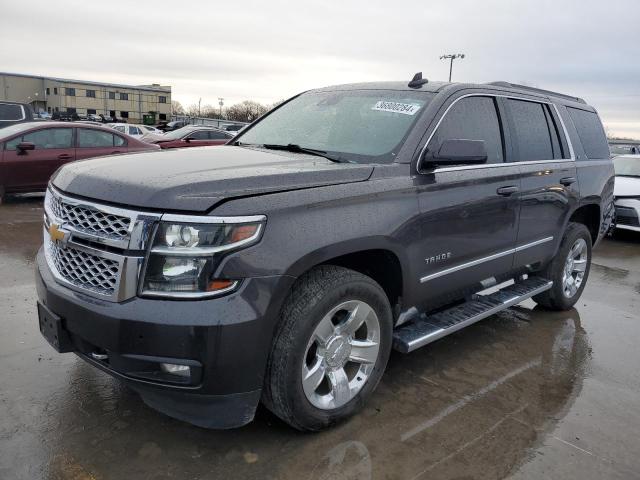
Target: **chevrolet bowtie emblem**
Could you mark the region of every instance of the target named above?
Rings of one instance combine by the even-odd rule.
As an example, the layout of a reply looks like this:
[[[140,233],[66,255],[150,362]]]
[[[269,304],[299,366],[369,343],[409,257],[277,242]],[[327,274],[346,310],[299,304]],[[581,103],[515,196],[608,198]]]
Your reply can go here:
[[[60,229],[59,225],[53,223],[48,227],[48,232],[51,238],[54,242],[60,242],[64,243],[65,240],[68,234],[68,233],[61,229]]]

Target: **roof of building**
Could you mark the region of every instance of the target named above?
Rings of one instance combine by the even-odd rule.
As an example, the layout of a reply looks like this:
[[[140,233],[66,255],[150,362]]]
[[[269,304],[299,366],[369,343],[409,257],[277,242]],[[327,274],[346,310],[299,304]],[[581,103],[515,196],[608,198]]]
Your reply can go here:
[[[150,85],[130,85],[102,82],[69,79],[56,77],[6,72],[0,72],[0,76],[12,76],[54,81],[64,83],[75,83],[91,85],[117,88],[142,90],[171,93],[171,86],[163,86],[154,84]]]

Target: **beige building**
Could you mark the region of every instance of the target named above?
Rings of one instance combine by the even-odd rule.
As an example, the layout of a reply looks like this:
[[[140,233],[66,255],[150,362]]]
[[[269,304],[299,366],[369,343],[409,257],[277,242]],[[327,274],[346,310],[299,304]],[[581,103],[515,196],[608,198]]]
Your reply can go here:
[[[57,111],[64,112],[75,112],[80,115],[99,114],[125,119],[128,123],[143,123],[143,116],[147,116],[148,122],[153,117],[153,123],[171,119],[171,87],[158,84],[135,86],[87,81],[83,81],[49,77],[0,72],[0,99],[31,104],[36,112],[45,111],[52,114]]]

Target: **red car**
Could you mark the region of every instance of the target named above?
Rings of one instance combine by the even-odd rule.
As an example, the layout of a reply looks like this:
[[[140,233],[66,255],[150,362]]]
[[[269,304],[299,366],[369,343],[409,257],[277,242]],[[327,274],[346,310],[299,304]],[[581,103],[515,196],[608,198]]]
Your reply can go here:
[[[145,137],[145,140],[158,145],[163,149],[204,146],[223,145],[233,138],[233,134],[213,127],[189,125],[167,133],[163,135],[156,135]]]
[[[77,160],[106,155],[138,151],[158,149],[158,146],[140,141],[126,135],[117,133],[112,129],[95,125],[65,122],[33,122],[13,125],[0,130],[0,204],[8,193],[44,191],[51,175],[63,164]]]

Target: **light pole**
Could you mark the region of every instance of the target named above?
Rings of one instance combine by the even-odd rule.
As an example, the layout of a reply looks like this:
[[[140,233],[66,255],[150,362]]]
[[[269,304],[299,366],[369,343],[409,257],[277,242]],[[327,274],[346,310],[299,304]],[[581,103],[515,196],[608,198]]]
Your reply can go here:
[[[222,108],[224,104],[224,98],[220,97],[218,97],[219,103],[219,120],[223,119],[222,118]],[[219,121],[218,126],[220,123]]]
[[[450,61],[449,82],[451,82],[452,76],[452,71],[453,61],[458,58],[463,59],[465,58],[465,54],[447,54],[440,56],[440,59],[449,59]]]

